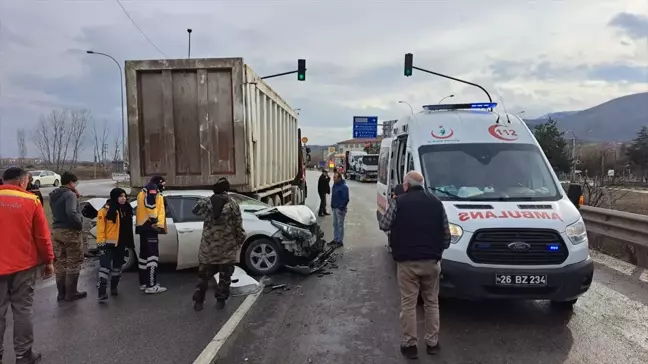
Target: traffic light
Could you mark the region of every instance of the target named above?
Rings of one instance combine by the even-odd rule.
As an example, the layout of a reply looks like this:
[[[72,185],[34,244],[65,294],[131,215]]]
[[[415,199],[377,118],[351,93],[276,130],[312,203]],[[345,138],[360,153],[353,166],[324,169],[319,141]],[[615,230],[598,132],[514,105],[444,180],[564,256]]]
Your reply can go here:
[[[412,76],[413,68],[413,55],[412,53],[409,53],[405,54],[404,74],[407,77]]]
[[[306,60],[304,59],[298,59],[298,70],[297,75],[298,81],[305,81],[306,75]]]

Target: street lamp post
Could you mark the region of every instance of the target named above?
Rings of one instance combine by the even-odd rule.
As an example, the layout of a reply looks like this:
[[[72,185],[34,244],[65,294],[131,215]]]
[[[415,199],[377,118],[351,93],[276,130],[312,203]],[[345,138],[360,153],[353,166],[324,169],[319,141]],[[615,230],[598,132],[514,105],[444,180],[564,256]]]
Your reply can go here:
[[[121,105],[121,113],[122,145],[122,168],[122,173],[125,167],[125,156],[126,152],[125,147],[125,125],[124,102],[124,93],[123,88],[124,90],[123,79],[123,71],[121,66],[117,60],[113,57],[105,53],[92,51],[91,49],[86,51],[87,54],[104,56],[109,58],[118,66],[120,74],[120,83]]]
[[[572,141],[571,160],[572,158],[571,165],[572,165],[570,178],[571,182],[575,182],[576,159],[576,135],[573,131],[569,130],[566,132],[572,134]]]
[[[413,114],[413,109],[411,105],[408,102],[404,101],[398,101],[398,103],[403,104],[404,104],[408,105],[411,111],[412,116],[414,113]]]
[[[448,98],[452,98],[456,95],[452,94],[447,96],[442,98],[438,103],[438,104],[442,104],[440,103],[442,102],[446,99]]]

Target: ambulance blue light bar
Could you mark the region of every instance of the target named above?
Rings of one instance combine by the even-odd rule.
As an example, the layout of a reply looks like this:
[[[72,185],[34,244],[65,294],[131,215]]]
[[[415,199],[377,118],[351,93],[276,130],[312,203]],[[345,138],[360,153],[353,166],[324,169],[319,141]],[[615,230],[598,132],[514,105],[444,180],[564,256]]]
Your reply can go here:
[[[487,103],[478,103],[456,104],[442,104],[424,105],[422,109],[430,111],[447,110],[454,110],[477,109],[491,109],[496,107],[497,103],[485,102]]]

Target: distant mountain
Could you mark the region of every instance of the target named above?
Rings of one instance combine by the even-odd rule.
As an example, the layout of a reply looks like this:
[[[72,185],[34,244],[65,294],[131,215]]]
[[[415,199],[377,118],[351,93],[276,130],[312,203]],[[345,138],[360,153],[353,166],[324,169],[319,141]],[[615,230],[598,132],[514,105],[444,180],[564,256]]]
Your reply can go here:
[[[556,121],[559,128],[563,131],[573,131],[578,139],[603,142],[622,141],[631,141],[642,126],[648,125],[648,92],[619,97],[583,111],[571,111],[551,113],[536,119],[524,120],[530,127],[547,121],[549,117]]]

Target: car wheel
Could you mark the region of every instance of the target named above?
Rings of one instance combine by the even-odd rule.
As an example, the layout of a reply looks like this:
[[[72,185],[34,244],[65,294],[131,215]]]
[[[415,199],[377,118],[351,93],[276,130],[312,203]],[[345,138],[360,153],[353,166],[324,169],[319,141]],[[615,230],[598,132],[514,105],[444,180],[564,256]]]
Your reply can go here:
[[[282,255],[276,243],[268,238],[261,238],[251,242],[247,247],[244,254],[244,260],[247,268],[252,275],[259,276],[269,275],[278,271],[283,264]]]
[[[132,270],[137,266],[136,261],[137,263],[137,255],[134,248],[130,247],[126,249],[124,260],[124,264],[122,267],[122,271],[128,271]]]
[[[58,187],[59,185],[59,180],[55,180],[53,184],[54,187]]]
[[[41,182],[40,184],[40,180],[37,180],[33,182],[34,187],[38,189],[39,187],[40,189]]]

